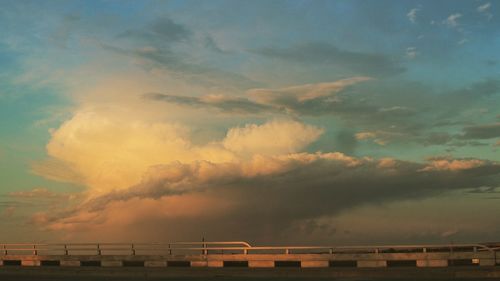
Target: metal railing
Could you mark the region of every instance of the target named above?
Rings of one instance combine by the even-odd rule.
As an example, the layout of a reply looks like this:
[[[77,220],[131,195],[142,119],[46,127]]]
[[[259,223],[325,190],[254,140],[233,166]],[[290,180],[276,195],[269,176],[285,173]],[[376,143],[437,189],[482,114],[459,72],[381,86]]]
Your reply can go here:
[[[242,241],[208,242],[201,242],[152,243],[81,243],[59,244],[23,243],[13,244],[0,244],[0,256],[3,255],[188,255],[231,254],[344,254],[412,253],[441,252],[447,253],[460,252],[475,252],[486,251],[493,252],[500,251],[500,243],[488,244],[455,244],[433,245],[393,245],[371,246],[251,246],[249,243]]]

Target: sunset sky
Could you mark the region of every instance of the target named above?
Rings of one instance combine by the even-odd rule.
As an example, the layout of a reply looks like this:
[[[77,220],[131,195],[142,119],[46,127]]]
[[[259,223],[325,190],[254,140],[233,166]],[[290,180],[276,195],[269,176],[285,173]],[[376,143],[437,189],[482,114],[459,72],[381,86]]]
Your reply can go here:
[[[500,241],[500,2],[483,0],[413,1],[230,1],[2,1],[0,9],[0,242],[121,241],[158,242],[196,240],[244,240],[256,244],[316,244],[329,245],[473,242]]]

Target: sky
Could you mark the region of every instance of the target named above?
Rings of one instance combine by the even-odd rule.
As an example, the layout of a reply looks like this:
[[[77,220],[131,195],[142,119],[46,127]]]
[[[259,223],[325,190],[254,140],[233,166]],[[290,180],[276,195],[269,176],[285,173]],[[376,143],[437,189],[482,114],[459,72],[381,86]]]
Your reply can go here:
[[[402,1],[333,0],[329,1],[232,1],[228,0],[116,1],[31,1],[3,1],[0,16],[0,242],[130,242],[217,241],[238,240],[260,245],[329,245],[499,242],[500,238],[500,52],[500,2],[484,0]]]

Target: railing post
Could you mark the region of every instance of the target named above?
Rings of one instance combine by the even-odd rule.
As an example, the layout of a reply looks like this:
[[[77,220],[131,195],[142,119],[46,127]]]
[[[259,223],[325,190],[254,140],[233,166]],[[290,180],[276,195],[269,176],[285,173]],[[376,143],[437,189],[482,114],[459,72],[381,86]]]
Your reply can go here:
[[[246,249],[244,249],[243,252],[246,256],[248,254],[248,250]]]
[[[102,252],[100,248],[100,244],[97,244],[97,252],[99,256],[100,254],[101,256]]]
[[[134,244],[131,244],[132,255],[136,256],[134,255],[136,255],[136,251],[134,247]]]
[[[207,244],[205,243],[203,243],[203,249],[205,249],[201,252],[203,252],[203,255],[208,255],[208,250],[206,250],[207,246]],[[202,242],[205,242],[204,236],[202,239]]]
[[[65,255],[69,255],[69,253],[68,249],[67,244],[64,244],[64,249]]]
[[[33,255],[37,255],[37,253],[36,244],[33,244]]]
[[[423,253],[426,253],[427,252],[427,248],[423,248]]]
[[[329,250],[329,254],[333,254],[333,248],[330,248]]]
[[[4,253],[6,255],[8,255],[8,251],[6,245],[3,245]]]
[[[170,256],[171,254],[172,256],[172,252],[171,245],[169,242],[168,247]]]
[[[285,250],[285,254],[290,254],[290,251],[287,247]]]

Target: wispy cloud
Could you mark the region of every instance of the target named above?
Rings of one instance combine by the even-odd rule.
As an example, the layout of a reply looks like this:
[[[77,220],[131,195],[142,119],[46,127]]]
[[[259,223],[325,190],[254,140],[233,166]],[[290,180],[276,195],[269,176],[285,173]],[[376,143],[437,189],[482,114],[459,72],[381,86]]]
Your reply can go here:
[[[480,125],[468,126],[463,129],[463,134],[461,137],[465,139],[489,139],[493,138],[500,137],[500,123],[495,123],[491,124],[486,124]]]
[[[413,59],[417,57],[418,53],[417,48],[415,47],[408,47],[406,50],[406,56],[411,59]]]
[[[418,12],[422,9],[418,8],[414,8],[412,9],[408,12],[406,16],[407,16],[410,21],[410,22],[415,23],[417,22],[417,16]]]
[[[330,82],[307,84],[275,89],[263,88],[250,89],[246,93],[246,97],[231,97],[219,95],[208,95],[199,97],[189,96],[181,96],[157,93],[148,93],[143,96],[147,99],[162,101],[187,106],[216,109],[223,112],[252,114],[259,113],[276,113],[304,115],[317,115],[326,114],[334,112],[337,108],[342,107],[342,100],[336,95],[350,86],[373,79],[369,77],[353,77],[351,78]]]
[[[286,61],[307,64],[314,64],[325,65],[342,69],[350,70],[358,75],[383,76],[394,75],[402,73],[406,70],[395,57],[381,53],[359,52],[348,50],[344,50],[328,43],[316,42],[307,43],[284,48],[278,47],[266,47],[252,50],[252,52],[266,57],[277,58]]]
[[[488,19],[489,21],[493,16],[494,15],[490,12],[491,4],[490,2],[489,2],[482,5],[478,6],[476,10],[480,13],[486,16]]]
[[[450,27],[454,28],[459,26],[460,25],[459,20],[462,16],[463,15],[459,13],[455,13],[448,16],[446,20],[443,21],[444,24]]]

